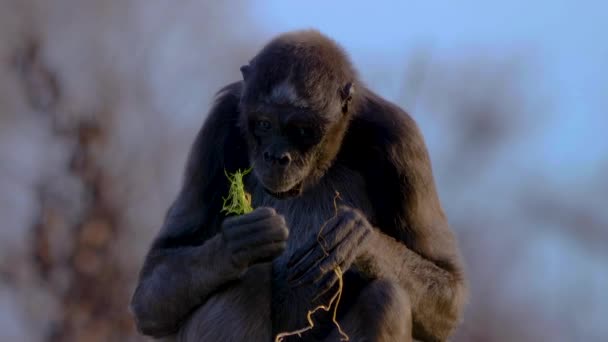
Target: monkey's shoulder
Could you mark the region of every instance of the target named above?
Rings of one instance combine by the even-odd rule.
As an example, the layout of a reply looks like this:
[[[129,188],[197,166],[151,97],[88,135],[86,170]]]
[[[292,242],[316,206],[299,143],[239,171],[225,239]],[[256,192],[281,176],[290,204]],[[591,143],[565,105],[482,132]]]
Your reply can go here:
[[[351,138],[356,138],[365,137],[365,143],[371,148],[380,152],[384,149],[389,148],[395,145],[416,143],[422,139],[418,126],[410,114],[396,104],[381,97],[370,90],[365,89],[363,98],[351,124]]]
[[[412,191],[422,186],[428,186],[431,168],[427,150],[418,126],[409,114],[396,105],[371,92],[366,92],[364,99],[352,121],[343,143],[339,158],[340,162],[361,174],[365,181],[366,192],[373,207],[376,219],[374,224],[390,235],[402,241],[408,240],[407,233],[403,226],[408,223],[409,207],[408,202],[413,196]],[[421,186],[421,182],[428,183]]]

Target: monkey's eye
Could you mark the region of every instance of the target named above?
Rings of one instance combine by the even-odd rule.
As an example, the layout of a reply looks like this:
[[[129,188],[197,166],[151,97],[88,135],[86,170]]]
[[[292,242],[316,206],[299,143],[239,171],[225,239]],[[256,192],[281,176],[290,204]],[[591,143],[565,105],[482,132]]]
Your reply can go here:
[[[297,132],[298,136],[304,138],[308,138],[312,136],[312,130],[309,128],[303,127],[299,127],[297,130]]]
[[[256,126],[262,130],[266,130],[265,131],[270,129],[272,125],[271,125],[270,121],[266,120],[259,120],[256,122]]]

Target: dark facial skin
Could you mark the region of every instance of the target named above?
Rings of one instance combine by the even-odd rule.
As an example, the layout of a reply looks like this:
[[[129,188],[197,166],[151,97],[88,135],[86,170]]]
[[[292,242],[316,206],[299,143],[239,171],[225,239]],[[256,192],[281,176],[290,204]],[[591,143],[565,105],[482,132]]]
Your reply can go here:
[[[241,128],[249,143],[249,158],[255,175],[269,193],[278,198],[296,197],[315,184],[330,166],[338,152],[341,140],[352,114],[349,110],[355,91],[353,83],[349,81],[336,87],[335,101],[331,105],[315,103],[315,99],[297,95],[294,85],[285,82],[274,86],[279,89],[286,88],[290,99],[267,99],[263,101],[246,96],[242,97],[240,105],[241,115]],[[246,85],[249,71],[246,66],[242,70]]]
[[[255,175],[268,191],[278,197],[297,196],[303,191],[304,181],[315,167],[319,149],[323,149],[322,138],[330,124],[327,119],[308,110],[286,106],[268,105],[260,110],[252,111],[247,114],[248,120],[248,128],[255,144],[251,151],[251,162],[253,166]]]

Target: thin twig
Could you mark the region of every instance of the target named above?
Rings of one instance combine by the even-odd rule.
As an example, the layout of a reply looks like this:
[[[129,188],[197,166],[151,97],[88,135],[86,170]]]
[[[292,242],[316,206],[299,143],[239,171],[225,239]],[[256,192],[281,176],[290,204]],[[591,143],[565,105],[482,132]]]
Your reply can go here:
[[[301,337],[303,333],[313,329],[315,325],[312,317],[317,311],[322,310],[329,312],[333,304],[332,321],[336,327],[340,336],[340,341],[349,341],[349,337],[343,330],[337,320],[337,312],[343,290],[343,272],[338,264],[333,270],[338,279],[338,289],[332,297],[327,305],[320,305],[308,311],[306,316],[308,322],[308,326],[294,331],[278,333],[275,338],[275,342],[282,342],[284,338],[297,335],[297,336]],[[338,214],[337,199],[340,198],[340,194],[337,190],[334,199],[334,216],[325,222],[321,227],[317,236],[317,240],[323,251],[326,257],[330,254],[326,251],[325,241],[321,234],[323,230],[329,221],[337,217]]]

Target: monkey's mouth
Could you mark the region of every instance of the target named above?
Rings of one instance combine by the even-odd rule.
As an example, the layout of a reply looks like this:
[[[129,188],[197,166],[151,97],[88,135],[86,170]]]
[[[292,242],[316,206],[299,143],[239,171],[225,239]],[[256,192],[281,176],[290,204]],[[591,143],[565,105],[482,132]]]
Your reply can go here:
[[[265,192],[274,197],[280,199],[284,199],[298,196],[302,193],[305,177],[293,177],[286,178],[284,174],[279,174],[265,170],[261,170],[254,168],[254,173],[260,184],[263,188]]]
[[[264,188],[266,192],[274,197],[279,199],[283,199],[295,197],[299,196],[302,192],[303,185],[303,181],[300,181],[290,189],[286,191],[278,192],[273,191],[265,187]]]

